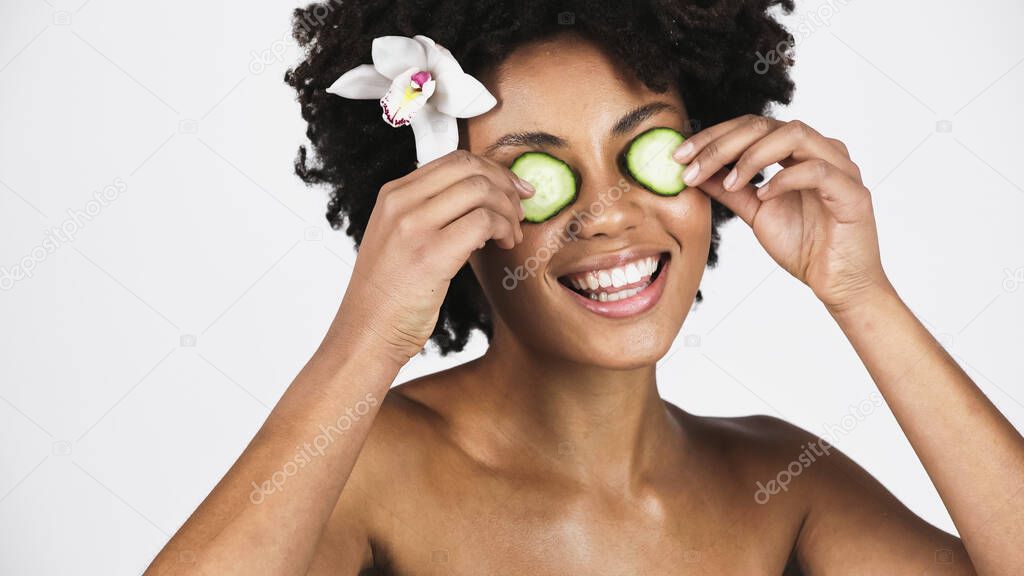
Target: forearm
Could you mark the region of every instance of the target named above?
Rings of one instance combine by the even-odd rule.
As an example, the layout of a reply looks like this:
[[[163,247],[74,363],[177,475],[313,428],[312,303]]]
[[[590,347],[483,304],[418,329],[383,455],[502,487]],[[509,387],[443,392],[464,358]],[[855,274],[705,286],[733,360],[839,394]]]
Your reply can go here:
[[[1024,517],[1024,442],[1020,435],[917,319],[889,285],[861,303],[832,314],[864,363],[936,487],[957,527],[975,566],[982,573],[1010,573],[1024,563],[1024,527],[1019,520]]]
[[[351,472],[380,404],[401,366],[380,352],[372,338],[333,328],[322,345],[291,384],[253,440],[227,474],[153,562],[146,574],[302,574],[310,563],[322,531]]]

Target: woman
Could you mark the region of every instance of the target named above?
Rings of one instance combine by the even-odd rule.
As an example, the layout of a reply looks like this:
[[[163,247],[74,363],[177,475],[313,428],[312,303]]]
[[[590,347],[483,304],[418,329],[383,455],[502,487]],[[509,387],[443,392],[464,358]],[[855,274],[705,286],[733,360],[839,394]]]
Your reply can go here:
[[[789,37],[767,12],[776,2],[635,3],[449,2],[323,3],[297,12],[296,37],[310,52],[287,79],[298,91],[316,156],[301,153],[296,169],[309,182],[332,186],[329,220],[360,242],[359,256],[340,309],[326,337],[235,465],[154,561],[148,574],[533,574],[598,573],[607,574],[1012,574],[1024,562],[1024,441],[901,302],[881,266],[869,192],[845,146],[800,122],[781,122],[761,115],[772,102],[788,103],[791,89],[785,57],[764,67],[764,53],[784,49]],[[702,418],[662,401],[657,392],[654,363],[668,351],[695,299],[704,267],[716,264],[717,225],[734,214],[750,225],[769,256],[812,289],[856,349],[949,509],[963,541],[918,519],[866,472],[822,440],[777,418]],[[375,38],[418,35],[435,40],[485,86],[495,105],[458,123],[458,133],[387,126],[372,90],[342,98],[331,90],[342,75],[369,60]],[[651,194],[622,168],[621,154],[640,133],[666,126],[689,136],[674,154],[689,185],[675,197]],[[542,222],[524,222],[522,208],[537,192],[508,168],[529,150],[545,152],[569,165],[580,182],[573,204]],[[444,353],[461,349],[474,328],[489,336],[488,351],[475,361],[389,389],[400,368],[431,339]],[[385,94],[384,118],[401,125],[407,102],[425,102],[434,76],[407,69],[403,95]],[[802,454],[805,467],[783,492],[769,483]],[[760,189],[758,173],[777,163],[784,168]],[[454,137],[461,149],[425,160]],[[608,286],[601,278],[628,274],[633,279]]]

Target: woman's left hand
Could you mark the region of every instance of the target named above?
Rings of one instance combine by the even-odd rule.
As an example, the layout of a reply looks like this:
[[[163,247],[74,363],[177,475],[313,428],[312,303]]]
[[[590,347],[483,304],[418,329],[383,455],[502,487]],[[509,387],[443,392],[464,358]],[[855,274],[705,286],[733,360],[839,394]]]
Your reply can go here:
[[[761,116],[749,115],[711,126],[686,140],[675,153],[676,160],[688,166],[683,176],[689,186],[697,187],[732,210],[752,228],[756,238],[779,265],[810,287],[831,312],[842,311],[876,295],[893,289],[882,269],[870,192],[863,184],[859,168],[850,158],[847,148],[841,141],[826,137],[800,121],[785,122]],[[749,182],[758,172],[778,163],[784,168],[759,189]],[[723,169],[733,162],[736,166],[728,172]]]

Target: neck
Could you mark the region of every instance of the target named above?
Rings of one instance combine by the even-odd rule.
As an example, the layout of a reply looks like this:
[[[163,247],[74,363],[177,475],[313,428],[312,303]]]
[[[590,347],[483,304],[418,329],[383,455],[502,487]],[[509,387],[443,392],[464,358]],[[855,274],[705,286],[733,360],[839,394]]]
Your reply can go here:
[[[679,454],[679,428],[658,394],[654,364],[627,370],[609,369],[551,357],[521,344],[504,326],[496,325],[489,349],[484,355],[467,366],[474,374],[473,402],[487,406],[486,412],[507,442],[526,445],[551,457],[561,469],[580,477],[597,478],[609,484],[629,485],[651,474],[657,464],[667,462],[666,457]]]

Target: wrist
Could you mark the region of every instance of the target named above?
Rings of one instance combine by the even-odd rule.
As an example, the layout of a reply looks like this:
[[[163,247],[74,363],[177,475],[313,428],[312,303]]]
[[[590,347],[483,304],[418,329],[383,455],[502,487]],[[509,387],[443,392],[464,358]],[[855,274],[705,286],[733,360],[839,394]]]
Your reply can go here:
[[[341,358],[359,359],[359,363],[377,366],[387,371],[393,371],[396,375],[412,357],[394,346],[374,328],[371,322],[350,317],[343,317],[340,313],[332,323],[319,348],[317,353]]]
[[[833,304],[825,303],[825,308],[834,319],[841,324],[846,323],[859,317],[863,317],[883,309],[891,309],[894,305],[899,307],[903,304],[899,295],[887,278],[883,278],[880,282],[873,282],[870,287],[861,291],[856,295],[841,302]]]
[[[357,386],[361,394],[369,394],[378,398],[383,398],[396,380],[402,367],[400,363],[380,352],[369,338],[359,334],[334,332],[332,328],[302,370],[313,377],[307,378],[312,393],[322,400],[326,399],[330,401],[350,398],[353,386]]]
[[[423,343],[398,329],[392,313],[379,300],[375,301],[362,295],[347,293],[332,322],[321,348],[329,350],[343,350],[347,353],[353,353],[382,365],[398,370],[402,369],[408,361],[422,350]]]

